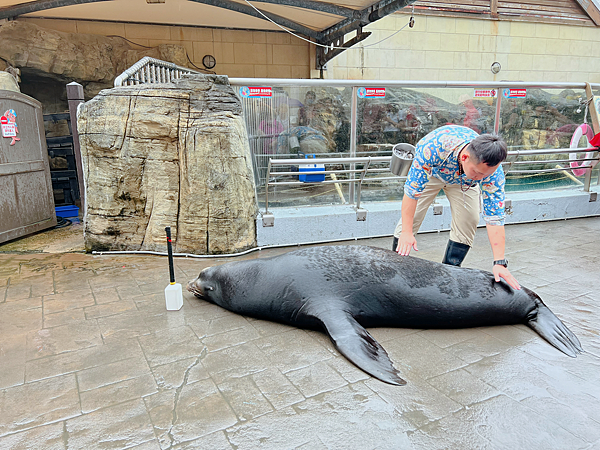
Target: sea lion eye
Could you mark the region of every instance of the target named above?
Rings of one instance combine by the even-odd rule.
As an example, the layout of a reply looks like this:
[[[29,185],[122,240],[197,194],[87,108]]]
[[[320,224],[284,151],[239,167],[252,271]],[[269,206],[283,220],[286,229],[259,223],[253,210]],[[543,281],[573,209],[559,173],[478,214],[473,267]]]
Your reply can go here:
[[[209,291],[213,291],[215,289],[211,286],[208,286],[206,289]]]

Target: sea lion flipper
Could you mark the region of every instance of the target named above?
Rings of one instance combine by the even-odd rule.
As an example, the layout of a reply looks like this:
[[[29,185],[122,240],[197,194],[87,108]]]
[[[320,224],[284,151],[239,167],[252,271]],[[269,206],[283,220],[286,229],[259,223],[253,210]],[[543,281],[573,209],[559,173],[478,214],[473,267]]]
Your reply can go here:
[[[395,385],[405,385],[406,381],[401,378],[390,360],[388,355],[381,345],[348,313],[340,309],[319,313],[316,317],[323,325],[335,346],[345,357],[362,370],[384,382]]]
[[[537,313],[534,319],[530,320],[527,324],[553,346],[567,355],[571,357],[576,357],[578,353],[582,353],[583,349],[578,339],[566,326],[560,319],[553,314],[551,310],[544,305],[539,305]]]

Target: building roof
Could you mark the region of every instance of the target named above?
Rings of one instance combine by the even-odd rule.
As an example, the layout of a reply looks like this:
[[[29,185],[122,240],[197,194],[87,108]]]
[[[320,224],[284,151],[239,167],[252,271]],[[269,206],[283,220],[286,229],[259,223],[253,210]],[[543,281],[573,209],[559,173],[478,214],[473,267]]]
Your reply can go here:
[[[302,35],[325,43],[335,40],[340,31],[348,33],[370,23],[414,2],[416,0],[354,0],[332,1],[310,0],[266,0],[249,2],[245,0],[38,0],[24,3],[19,0],[0,0],[0,18],[30,17],[129,22],[141,23],[266,30],[281,30],[277,26],[266,19],[251,6],[254,6],[279,24]]]
[[[26,2],[19,0],[0,0],[0,19],[14,18],[18,16],[107,21],[265,30],[281,30],[276,25],[263,17],[253,6],[282,26],[321,43],[341,45],[344,34],[356,31],[361,35],[364,26],[403,8],[409,12],[414,3],[415,12],[449,15],[465,15],[504,20],[557,21],[561,23],[592,26],[600,25],[600,14],[597,0],[383,0],[376,2],[369,0],[343,0],[335,1],[313,0],[264,0],[260,1],[236,0],[37,0]]]

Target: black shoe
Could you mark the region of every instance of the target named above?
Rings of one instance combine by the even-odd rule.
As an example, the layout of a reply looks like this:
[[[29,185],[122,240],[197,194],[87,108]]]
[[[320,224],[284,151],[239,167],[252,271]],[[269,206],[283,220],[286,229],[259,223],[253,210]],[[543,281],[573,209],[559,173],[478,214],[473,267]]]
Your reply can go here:
[[[399,239],[398,237],[394,237],[393,239],[393,243],[392,250],[395,251],[397,250],[397,246],[398,246]]]
[[[456,266],[460,267],[468,252],[470,248],[470,245],[460,243],[450,240],[449,239],[446,249],[445,255],[442,263]]]

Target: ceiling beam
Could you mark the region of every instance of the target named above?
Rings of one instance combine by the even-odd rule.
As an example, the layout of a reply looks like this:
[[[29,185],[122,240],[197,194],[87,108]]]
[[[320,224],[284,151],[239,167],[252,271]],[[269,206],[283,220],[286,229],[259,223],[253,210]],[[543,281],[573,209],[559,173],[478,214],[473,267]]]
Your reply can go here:
[[[329,3],[310,0],[252,0],[258,3],[266,3],[275,4],[298,7],[299,8],[323,12],[339,16],[351,18],[360,13],[361,11],[353,9]]]
[[[344,43],[338,42],[335,43],[337,44],[335,49],[331,49],[321,47],[317,47],[317,68],[321,69],[326,65],[328,61],[329,61],[357,43],[362,41],[371,35],[371,32],[366,32],[362,33],[358,33],[354,38]]]
[[[67,6],[105,1],[111,1],[109,0],[42,0],[19,4],[0,9],[0,19],[7,19],[30,13]]]
[[[189,0],[196,2],[230,10],[265,20],[266,20],[263,16],[250,6],[229,0]],[[272,13],[262,11],[264,15],[268,17],[278,24],[292,30],[311,38],[318,38],[319,32],[305,26],[292,21],[288,19]]]
[[[348,33],[358,29],[376,21],[394,12],[415,2],[417,0],[382,0],[377,3],[360,11],[359,15],[359,19],[352,18],[348,18],[329,28],[321,32],[317,42],[326,43],[331,42],[340,37]]]

